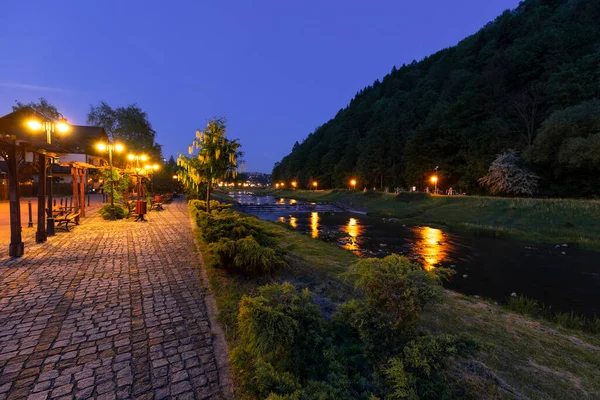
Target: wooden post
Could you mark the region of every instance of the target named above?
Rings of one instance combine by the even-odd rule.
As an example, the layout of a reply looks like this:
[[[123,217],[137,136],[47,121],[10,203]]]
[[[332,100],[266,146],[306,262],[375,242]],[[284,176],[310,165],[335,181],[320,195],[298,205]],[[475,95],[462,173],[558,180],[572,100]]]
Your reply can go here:
[[[46,167],[47,169],[46,160],[47,158],[45,154],[38,154],[38,213],[37,220],[36,243],[41,243],[47,241],[47,235],[45,227],[46,219],[45,211],[46,205]]]
[[[8,150],[8,159],[6,160],[9,172],[8,178],[9,182],[9,199],[10,215],[11,241],[9,247],[9,256],[14,257],[21,257],[24,253],[24,244],[22,240],[21,229],[21,221],[20,200],[18,174],[18,160],[16,140],[12,140]]]
[[[85,171],[82,167],[79,171],[80,179],[80,202],[79,200],[80,207],[80,211],[81,217],[85,217]]]
[[[72,166],[71,170],[72,176],[72,180],[73,200],[75,209],[77,210],[79,206],[78,201],[78,177],[77,168]]]

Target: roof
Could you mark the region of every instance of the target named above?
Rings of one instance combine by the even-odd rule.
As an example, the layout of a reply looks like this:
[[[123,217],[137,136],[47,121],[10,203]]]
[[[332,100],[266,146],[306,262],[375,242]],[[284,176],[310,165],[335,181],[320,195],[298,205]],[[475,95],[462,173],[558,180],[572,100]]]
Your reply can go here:
[[[6,135],[14,136],[18,142],[25,146],[27,151],[37,151],[44,150],[55,153],[64,153],[95,154],[93,147],[97,141],[107,140],[107,135],[104,128],[91,126],[71,125],[68,133],[62,134],[55,132],[51,132],[51,144],[48,144],[46,134],[39,132],[33,132],[26,128],[25,122],[33,117],[41,121],[57,122],[28,107],[25,107],[1,117],[0,118],[0,140]]]

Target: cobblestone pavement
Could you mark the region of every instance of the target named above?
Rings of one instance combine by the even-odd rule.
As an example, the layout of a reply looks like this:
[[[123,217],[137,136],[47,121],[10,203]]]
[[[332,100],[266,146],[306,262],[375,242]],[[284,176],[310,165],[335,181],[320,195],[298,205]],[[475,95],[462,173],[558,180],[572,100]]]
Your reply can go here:
[[[20,259],[11,259],[4,256],[0,259],[0,399],[71,399],[96,398],[103,399],[222,398],[220,377],[212,332],[206,305],[207,284],[199,277],[190,221],[186,204],[181,200],[165,206],[165,210],[148,214],[148,222],[119,221],[109,222],[96,217],[87,218],[70,233],[60,232],[43,244],[26,243],[26,254]]]

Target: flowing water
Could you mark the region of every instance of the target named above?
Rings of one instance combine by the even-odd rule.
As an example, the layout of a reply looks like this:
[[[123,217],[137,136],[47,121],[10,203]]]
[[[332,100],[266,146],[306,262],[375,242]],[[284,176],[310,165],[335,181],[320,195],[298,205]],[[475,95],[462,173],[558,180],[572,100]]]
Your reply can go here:
[[[427,270],[441,266],[455,269],[456,275],[444,286],[465,294],[485,297],[502,302],[513,293],[533,298],[557,311],[564,312],[572,311],[590,316],[600,314],[600,253],[572,248],[561,244],[550,245],[446,232],[442,230],[425,226],[406,226],[391,218],[376,217],[346,212],[312,211],[318,205],[291,199],[276,199],[270,196],[260,197],[242,193],[236,193],[232,196],[250,212],[262,219],[282,222],[313,238],[328,241],[364,257],[381,257],[393,253],[401,254],[421,263]]]

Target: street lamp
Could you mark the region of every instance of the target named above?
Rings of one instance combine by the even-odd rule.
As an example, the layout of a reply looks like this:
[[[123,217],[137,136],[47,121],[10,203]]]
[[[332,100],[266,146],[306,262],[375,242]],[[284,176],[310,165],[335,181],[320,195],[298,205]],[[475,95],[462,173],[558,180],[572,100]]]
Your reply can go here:
[[[434,193],[435,194],[437,194],[437,187],[438,177],[434,175],[435,176],[432,176],[430,180],[431,180],[432,184],[433,182],[435,186]]]
[[[355,179],[351,179],[350,184],[352,185],[353,189],[354,191],[356,187],[356,183],[357,183]]]
[[[26,121],[26,125],[29,130],[33,132],[46,132],[46,140],[47,144],[52,144],[52,134],[56,131],[62,134],[66,133],[71,129],[65,119],[54,121],[47,119],[41,123],[37,118],[31,118]],[[47,182],[47,187],[48,201],[47,206],[48,210],[46,222],[46,231],[45,235],[50,236],[54,236],[55,234],[53,212],[53,187],[52,182],[53,178],[52,173],[52,163],[50,163],[46,169],[45,178]],[[44,236],[43,226],[38,226],[38,231],[36,234],[36,242],[42,242],[46,240]],[[43,214],[43,207],[38,206],[38,217]]]
[[[97,146],[98,150],[103,151],[108,151],[109,155],[110,179],[111,201],[110,216],[110,220],[115,220],[116,218],[115,210],[114,205],[114,190],[113,167],[112,158],[113,152],[121,153],[124,149],[123,145],[116,143],[109,143],[108,144],[102,143],[98,143]]]
[[[292,181],[291,184],[294,189],[295,190],[297,186],[297,182],[296,181]]]
[[[317,190],[318,184],[318,182],[317,181],[313,181],[313,186],[315,190]]]

